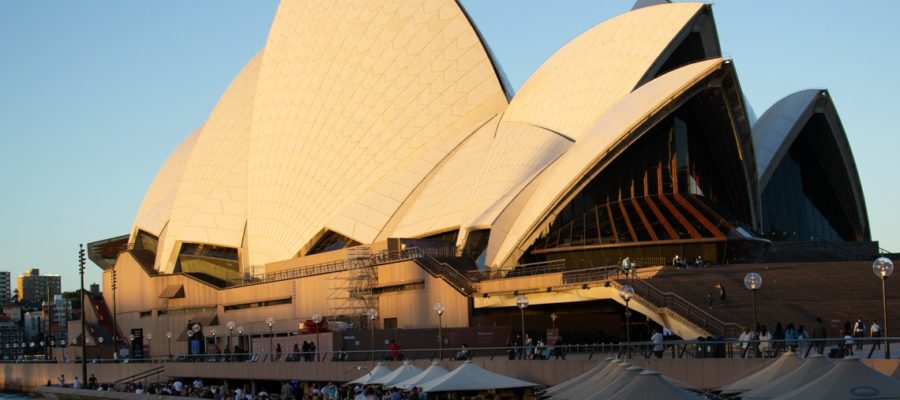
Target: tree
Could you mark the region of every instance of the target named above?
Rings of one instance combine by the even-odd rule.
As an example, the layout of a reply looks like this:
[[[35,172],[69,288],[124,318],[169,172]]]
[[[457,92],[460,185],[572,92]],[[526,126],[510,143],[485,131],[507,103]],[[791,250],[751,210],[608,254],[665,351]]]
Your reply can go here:
[[[63,300],[71,302],[72,310],[81,309],[81,297],[79,294],[81,290],[79,289],[73,291],[67,292],[63,292],[62,295]],[[84,291],[87,293],[87,290]]]

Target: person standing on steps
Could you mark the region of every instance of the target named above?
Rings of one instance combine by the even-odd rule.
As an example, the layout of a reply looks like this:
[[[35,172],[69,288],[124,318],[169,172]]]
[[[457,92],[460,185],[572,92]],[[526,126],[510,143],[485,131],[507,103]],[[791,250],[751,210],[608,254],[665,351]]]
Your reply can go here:
[[[720,282],[713,286],[719,290],[719,296],[721,304],[723,307],[728,306],[727,295],[725,287]]]

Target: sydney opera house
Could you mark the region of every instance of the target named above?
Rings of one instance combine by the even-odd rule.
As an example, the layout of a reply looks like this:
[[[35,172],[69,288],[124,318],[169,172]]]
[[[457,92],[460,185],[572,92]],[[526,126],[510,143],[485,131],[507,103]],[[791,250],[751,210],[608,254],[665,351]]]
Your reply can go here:
[[[742,90],[736,61],[723,57],[711,4],[640,1],[635,8],[591,28],[557,50],[516,92],[462,4],[452,0],[406,0],[390,2],[325,2],[284,0],[278,8],[265,46],[240,70],[203,125],[185,136],[158,171],[127,235],[89,243],[90,258],[103,269],[103,297],[95,300],[96,315],[87,317],[93,338],[154,337],[152,353],[177,352],[196,339],[207,345],[228,336],[242,346],[269,348],[268,336],[287,338],[322,316],[333,330],[375,329],[386,337],[400,330],[518,326],[517,294],[529,293],[531,310],[578,310],[620,308],[609,270],[627,258],[642,269],[670,265],[674,255],[726,267],[785,256],[776,250],[827,244],[853,250],[872,246],[863,192],[847,137],[828,90],[812,89],[788,94],[757,118]],[[635,311],[687,338],[705,327],[637,303]],[[349,340],[335,335],[330,348],[367,349],[366,334]],[[543,330],[549,323],[529,318],[527,330]],[[572,335],[591,336],[591,328],[571,326]]]

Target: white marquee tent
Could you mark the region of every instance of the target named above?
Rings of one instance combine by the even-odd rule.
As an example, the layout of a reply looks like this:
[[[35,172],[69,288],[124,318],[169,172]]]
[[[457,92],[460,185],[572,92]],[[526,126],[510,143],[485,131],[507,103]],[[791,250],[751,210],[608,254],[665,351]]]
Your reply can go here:
[[[408,361],[404,361],[402,365],[394,371],[380,377],[371,380],[366,384],[371,385],[379,385],[388,386],[388,387],[411,378],[421,373],[423,370],[413,365]]]
[[[441,366],[438,361],[433,361],[429,367],[415,376],[401,382],[395,384],[392,386],[404,389],[420,386],[422,384],[448,374],[450,372]]]
[[[774,398],[778,400],[799,400],[806,399],[829,400],[876,399],[900,399],[900,380],[888,376],[878,372],[862,363],[860,359],[848,357],[838,361],[836,366],[818,378],[781,396]]]
[[[474,364],[470,361],[467,361],[451,372],[443,376],[424,383],[420,386],[427,393],[454,391],[473,391],[497,389],[519,388],[540,386],[540,384],[534,383],[513,378],[498,374],[480,367]]]
[[[346,384],[351,385],[357,384],[364,385],[369,384],[370,381],[374,380],[391,373],[391,370],[385,366],[383,362],[378,362],[374,368],[362,376]],[[362,369],[362,367],[356,367]]]
[[[756,388],[797,369],[803,361],[793,352],[785,352],[785,353],[763,368],[759,371],[721,388],[723,393],[733,393],[742,392]]]

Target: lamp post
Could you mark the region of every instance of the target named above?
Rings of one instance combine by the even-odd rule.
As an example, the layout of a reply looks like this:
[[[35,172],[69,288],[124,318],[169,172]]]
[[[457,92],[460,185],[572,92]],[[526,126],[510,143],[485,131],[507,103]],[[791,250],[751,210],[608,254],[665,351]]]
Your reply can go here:
[[[884,328],[883,331],[883,336],[885,339],[885,354],[884,352],[885,359],[890,359],[890,342],[886,339],[889,337],[888,330],[888,323],[886,309],[886,297],[885,280],[892,274],[894,266],[891,260],[885,257],[879,257],[873,264],[873,273],[881,279],[882,289],[883,319]]]
[[[746,288],[752,291],[753,322],[753,330],[757,329],[757,321],[756,298],[756,291],[761,287],[762,283],[762,279],[759,273],[751,272],[746,274],[744,280],[744,284]]]
[[[375,358],[374,348],[375,344],[374,339],[374,331],[375,321],[378,316],[378,312],[376,308],[371,308],[366,311],[366,313],[370,320],[371,351],[371,358],[373,362]]]
[[[85,251],[82,244],[79,244],[79,255],[78,260],[79,264],[80,284],[80,292],[79,292],[81,303],[81,337],[86,339],[85,314],[84,287],[85,257]],[[82,339],[82,377],[87,377],[87,368],[85,346]]]
[[[41,342],[40,340],[40,347],[41,347],[45,357],[46,358],[44,359],[49,358],[47,354],[48,354],[48,349],[46,345],[46,342],[42,340]]]
[[[274,341],[273,326],[275,322],[274,318],[269,316],[266,320],[266,324],[267,324],[270,331],[270,355],[274,353]]]
[[[439,318],[439,360],[443,361],[442,354],[442,346],[443,342],[442,333],[442,315],[446,307],[440,302],[436,302],[433,306],[434,311],[436,312]]]
[[[153,335],[152,333],[148,333],[146,336],[148,341],[148,353],[151,357],[146,357],[148,358],[152,358],[152,342]]]
[[[522,347],[521,351],[523,361],[527,356],[525,353],[526,348],[525,345],[525,332],[524,311],[529,305],[529,300],[527,296],[523,295],[519,295],[516,299],[516,305],[520,310],[520,315],[522,334]]]
[[[316,334],[316,340],[315,345],[316,347],[315,360],[319,362],[319,334],[320,324],[323,319],[322,315],[315,312],[312,316],[312,320],[315,324]]]
[[[229,334],[227,340],[226,347],[226,351],[230,351],[232,348],[232,339],[233,331],[237,324],[233,321],[228,321],[226,325],[229,330]]]
[[[187,334],[189,338],[188,343],[188,353],[187,351],[188,356],[192,355],[191,352],[191,343],[196,332],[194,329],[188,327]]]
[[[243,349],[241,345],[241,338],[244,331],[244,327],[242,326],[238,326],[237,329],[237,342],[239,347],[241,347],[242,352],[243,350]]]
[[[629,301],[633,298],[634,294],[634,289],[629,285],[623,285],[620,290],[619,293],[620,298],[625,302],[626,309],[625,314],[626,342],[627,357],[631,358],[630,333],[630,310]]]
[[[213,338],[214,342],[214,351],[218,349],[217,338],[217,329],[213,328],[210,329],[210,334]]]
[[[172,355],[171,352],[171,343],[172,333],[171,331],[167,331],[166,333],[167,343],[167,347],[168,357],[170,360]]]
[[[555,329],[555,322],[558,317],[558,315],[552,312],[550,316],[552,324],[552,329]]]

